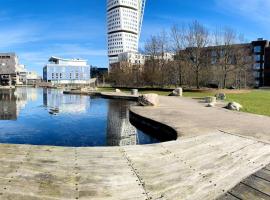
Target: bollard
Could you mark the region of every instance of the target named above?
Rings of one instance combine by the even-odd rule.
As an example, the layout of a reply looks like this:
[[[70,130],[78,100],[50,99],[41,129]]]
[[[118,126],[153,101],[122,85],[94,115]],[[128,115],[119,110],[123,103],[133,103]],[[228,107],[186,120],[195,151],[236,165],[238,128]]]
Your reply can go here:
[[[137,96],[138,94],[138,89],[132,89],[131,91],[131,95]]]

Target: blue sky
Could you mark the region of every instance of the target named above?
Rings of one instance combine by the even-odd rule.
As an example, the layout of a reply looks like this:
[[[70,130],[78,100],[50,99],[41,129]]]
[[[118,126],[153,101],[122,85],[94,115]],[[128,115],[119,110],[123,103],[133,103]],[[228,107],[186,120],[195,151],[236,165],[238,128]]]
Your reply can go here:
[[[20,58],[20,62],[27,65],[28,70],[34,70],[41,74],[42,68],[46,63],[49,57],[53,55],[68,58],[83,58],[89,60],[89,64],[107,68],[106,45],[106,0],[0,0],[1,5],[0,10],[0,22],[1,26],[0,37],[0,52],[16,52]],[[270,21],[270,1],[266,0],[163,0],[147,0],[146,8],[140,45],[143,46],[148,37],[152,34],[156,34],[162,30],[168,30],[174,24],[188,23],[193,20],[197,20],[204,24],[210,29],[227,26],[234,28],[240,33],[243,33],[248,40],[252,40],[261,37],[270,39],[270,28],[268,28]]]

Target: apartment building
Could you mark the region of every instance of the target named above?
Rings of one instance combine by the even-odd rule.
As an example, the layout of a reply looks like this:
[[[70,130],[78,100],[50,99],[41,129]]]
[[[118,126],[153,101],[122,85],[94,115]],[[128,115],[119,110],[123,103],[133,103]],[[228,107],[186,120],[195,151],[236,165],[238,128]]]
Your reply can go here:
[[[270,86],[270,42],[267,40],[262,39],[264,38],[260,38],[256,41],[252,41],[253,52],[254,58],[254,67],[253,65],[255,80],[256,78],[256,85],[260,87],[269,86]]]
[[[14,53],[0,53],[0,85],[4,85],[8,86],[15,85],[19,82],[19,77],[17,73],[17,66],[19,65],[19,61],[17,55]]]
[[[250,69],[253,70],[253,74],[255,82],[254,81],[254,86],[259,87],[270,87],[270,41],[266,40],[262,38],[258,38],[258,39],[249,43],[236,44],[232,45],[229,47],[232,51],[232,53],[234,49],[238,49],[247,52],[244,54],[245,58],[243,56],[242,60],[244,60],[250,65]],[[218,54],[222,54],[224,50],[224,46],[211,46],[205,48],[205,52],[206,56],[208,59],[208,66],[210,65],[214,65],[218,58]],[[235,61],[234,60],[233,56],[235,56],[236,55],[232,55],[231,60],[231,64],[233,65]],[[188,49],[186,49],[182,51],[188,51]]]

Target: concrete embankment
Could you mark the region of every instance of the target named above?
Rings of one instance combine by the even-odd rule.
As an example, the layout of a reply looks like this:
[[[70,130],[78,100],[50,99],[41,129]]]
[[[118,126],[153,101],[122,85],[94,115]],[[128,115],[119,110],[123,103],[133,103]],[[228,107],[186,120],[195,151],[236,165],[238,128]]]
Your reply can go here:
[[[270,162],[270,147],[269,142],[270,118],[242,113],[236,113],[218,108],[205,108],[204,105],[189,99],[170,97],[160,97],[160,107],[132,107],[132,112],[137,123],[147,123],[150,129],[153,121],[153,127],[157,125],[166,127],[179,136],[175,141],[142,146],[109,147],[99,148],[72,148],[22,145],[0,145],[0,199],[17,199],[24,200],[38,199],[42,200],[69,199],[97,199],[120,200],[133,199],[200,200],[204,199],[209,200],[220,198],[225,199],[229,196],[222,196],[247,177],[267,166]],[[152,128],[153,134],[161,130]],[[254,200],[258,197],[253,192]],[[264,190],[255,190],[259,193]],[[236,193],[228,193],[232,195]]]

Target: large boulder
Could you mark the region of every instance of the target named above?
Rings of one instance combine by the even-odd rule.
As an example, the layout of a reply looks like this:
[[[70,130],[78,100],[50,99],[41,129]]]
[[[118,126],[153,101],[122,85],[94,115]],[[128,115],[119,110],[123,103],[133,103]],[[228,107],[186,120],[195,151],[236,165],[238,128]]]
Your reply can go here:
[[[157,106],[159,103],[159,96],[156,94],[145,94],[140,96],[139,95],[138,101],[140,105],[145,106]]]
[[[228,109],[234,111],[239,111],[244,107],[240,104],[235,102],[232,102],[228,103],[229,104],[225,107]]]
[[[226,100],[226,94],[224,93],[219,93],[214,96],[219,100]]]
[[[211,104],[209,103],[216,103],[217,99],[216,97],[208,96],[209,97],[205,97],[205,103]]]
[[[122,91],[119,89],[115,89],[116,94],[117,93],[120,93]]]
[[[174,90],[173,91],[169,96],[183,96],[183,89],[181,88],[177,88]]]
[[[216,103],[210,103],[205,106],[207,107],[215,107],[216,105]]]

